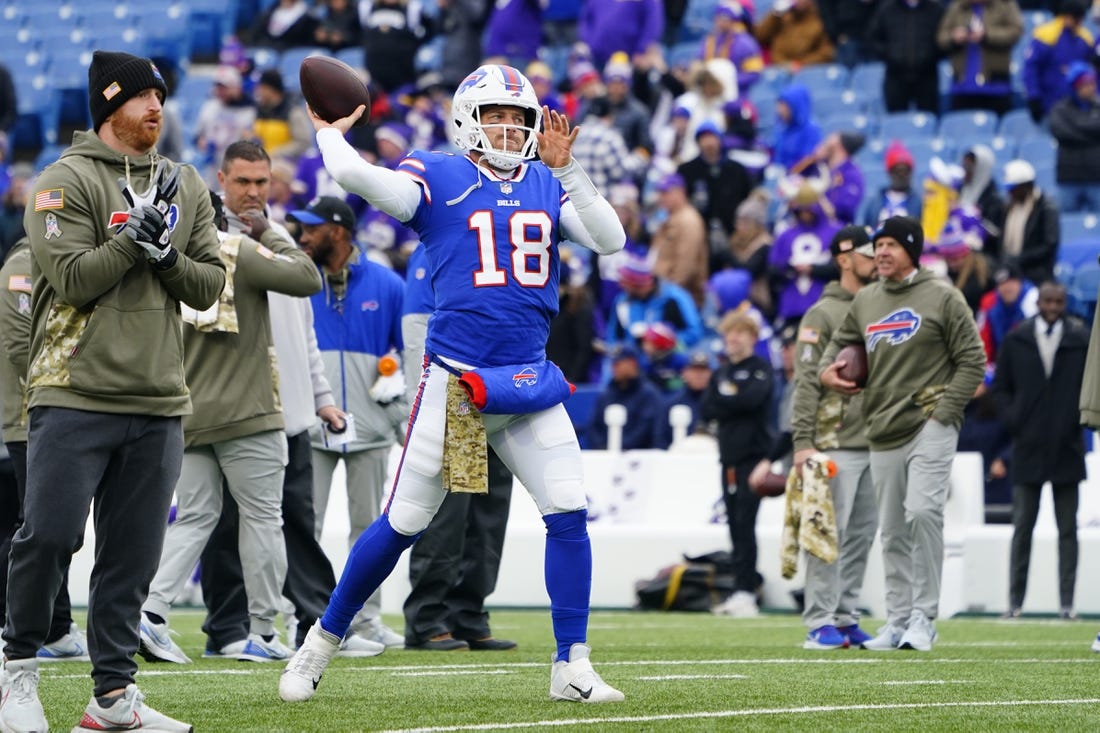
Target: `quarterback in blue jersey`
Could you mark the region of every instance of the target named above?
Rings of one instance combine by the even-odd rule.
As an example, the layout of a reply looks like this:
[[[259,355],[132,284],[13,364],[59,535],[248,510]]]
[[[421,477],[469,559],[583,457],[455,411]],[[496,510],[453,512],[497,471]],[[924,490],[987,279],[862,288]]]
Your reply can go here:
[[[556,646],[551,668],[550,699],[589,703],[622,701],[623,694],[603,681],[591,666],[587,639],[592,559],[579,444],[562,402],[570,387],[544,354],[550,323],[558,308],[559,242],[565,238],[605,255],[623,248],[626,235],[611,205],[600,195],[570,152],[577,133],[565,117],[540,105],[528,79],[511,66],[485,65],[472,72],[455,91],[451,112],[455,144],[464,154],[413,151],[394,171],[367,163],[343,138],[364,108],[330,124],[311,114],[326,169],[340,185],[414,229],[423,243],[437,304],[428,322],[424,365],[395,482],[386,510],[357,540],[323,616],[311,630],[280,678],[280,698],[290,702],[309,700],[361,604],[393,570],[399,557],[428,525],[449,490],[477,490],[485,471],[468,460],[477,450],[456,451],[454,446],[486,441],[529,491],[547,528],[544,570]]]

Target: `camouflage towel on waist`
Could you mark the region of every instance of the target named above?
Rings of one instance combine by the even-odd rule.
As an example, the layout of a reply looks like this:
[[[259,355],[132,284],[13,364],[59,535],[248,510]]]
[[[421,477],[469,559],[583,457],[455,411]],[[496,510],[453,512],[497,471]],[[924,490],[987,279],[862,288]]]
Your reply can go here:
[[[209,308],[203,311],[198,311],[181,302],[181,319],[192,326],[198,331],[206,333],[239,333],[238,315],[235,306],[234,276],[238,258],[241,236],[221,237],[219,254],[226,268],[226,276],[224,288],[217,301]]]
[[[816,453],[805,462],[801,470],[793,468],[788,478],[781,552],[781,573],[786,580],[794,577],[797,569],[798,552],[800,548],[827,563],[835,562],[838,555],[838,541],[835,510],[831,493],[828,456],[822,453]]]
[[[442,483],[444,490],[463,493],[488,493],[487,458],[487,439],[483,420],[480,413],[469,400],[467,393],[454,374],[448,374],[446,401],[446,422],[442,466]]]

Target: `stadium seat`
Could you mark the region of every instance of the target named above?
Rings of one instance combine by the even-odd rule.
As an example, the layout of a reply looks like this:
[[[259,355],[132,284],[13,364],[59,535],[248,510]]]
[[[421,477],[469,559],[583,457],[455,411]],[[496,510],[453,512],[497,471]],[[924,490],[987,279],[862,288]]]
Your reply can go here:
[[[858,93],[871,94],[875,96],[881,95],[885,73],[885,65],[881,62],[869,62],[855,66],[849,78],[849,87]]]
[[[719,0],[688,0],[681,22],[678,42],[698,42],[709,32],[713,29],[714,16]]]
[[[262,46],[249,46],[246,50],[246,54],[252,61],[256,69],[263,70],[273,68],[278,68],[281,57],[281,52],[273,48]]]
[[[1085,247],[1090,245],[1096,249],[1096,253],[1100,255],[1100,216],[1096,213],[1079,213],[1062,213],[1059,218],[1060,226],[1060,238],[1065,248],[1067,242],[1076,242],[1078,247]],[[1071,260],[1075,265],[1080,263],[1081,259]]]
[[[170,62],[178,69],[184,68],[191,55],[191,35],[188,30],[191,14],[189,6],[183,2],[171,2],[167,3],[150,3],[139,6],[140,22],[150,56],[157,59],[164,59]]]
[[[34,163],[34,171],[39,172],[49,165],[56,161],[68,146],[57,144],[53,144],[44,146],[35,158]]]
[[[414,66],[417,73],[422,73],[432,71],[441,71],[442,67],[442,57],[444,37],[440,36],[432,39],[421,45],[416,54],[414,61]]]
[[[60,113],[60,96],[52,87],[47,73],[38,73],[31,77],[23,76],[16,78],[15,83],[17,102],[17,118],[10,135],[12,149],[38,150],[48,144],[56,144],[58,137],[58,125]]]
[[[753,87],[754,92],[758,88],[766,86],[779,93],[778,92],[790,82],[790,74],[785,68],[776,66],[766,66],[761,72],[760,78]]]
[[[936,130],[936,120],[935,116],[925,112],[897,112],[885,115],[880,122],[880,136],[884,138],[904,140],[906,144],[914,140],[931,138],[935,136]]]
[[[129,24],[125,25],[117,24],[112,26],[104,25],[91,33],[90,45],[95,48],[124,52],[139,56],[148,57],[154,56],[150,52],[145,37],[140,28],[136,28]]]
[[[694,40],[677,43],[669,48],[666,56],[668,65],[673,68],[687,68],[694,61],[700,57],[701,46],[699,40]]]
[[[336,55],[337,58],[352,67],[358,69],[365,69],[365,55],[364,48],[357,46],[340,50]]]
[[[1100,289],[1100,264],[1094,261],[1086,261],[1076,268],[1068,288],[1067,309],[1091,325],[1094,316]]]
[[[1038,137],[1046,134],[1044,130],[1033,122],[1027,109],[1012,109],[1001,118],[998,130],[1000,135],[1020,141],[1030,137]]]
[[[843,89],[848,85],[849,73],[847,68],[840,64],[816,64],[802,67],[789,78],[791,82],[797,81],[809,88],[814,96],[833,90]]]
[[[949,139],[956,139],[966,136],[984,136],[990,139],[996,132],[998,121],[997,116],[991,112],[980,110],[958,110],[945,113],[941,116],[938,131],[941,137]]]
[[[844,111],[826,115],[819,115],[815,114],[824,133],[851,131],[858,132],[866,136],[870,136],[874,134],[873,121],[869,115],[863,113],[843,112]]]
[[[1057,147],[1056,141],[1050,136],[1029,138],[1019,141],[1017,152],[1017,157],[1028,161],[1037,167],[1045,162],[1049,162],[1052,166],[1056,157]]]
[[[846,89],[837,94],[835,90],[830,90],[824,94],[814,96],[813,103],[814,114],[820,118],[825,119],[835,114],[866,114],[868,110],[868,99],[852,90]]]

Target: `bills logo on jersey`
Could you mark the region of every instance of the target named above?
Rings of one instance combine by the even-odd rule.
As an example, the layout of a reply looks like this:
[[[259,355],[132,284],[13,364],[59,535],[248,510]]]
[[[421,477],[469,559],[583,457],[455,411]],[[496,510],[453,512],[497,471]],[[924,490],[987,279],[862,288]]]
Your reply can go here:
[[[537,382],[537,375],[533,368],[529,367],[525,367],[518,372],[512,377],[513,383],[516,388],[520,388],[524,386],[535,386]]]
[[[108,229],[120,228],[127,223],[129,216],[129,211],[115,211],[110,214],[108,225]],[[180,214],[180,210],[177,204],[174,203],[170,205],[166,218],[166,221],[169,232],[173,232],[179,220]]]
[[[884,341],[890,345],[896,346],[912,338],[919,330],[922,320],[920,315],[909,309],[899,309],[889,314],[879,321],[866,325],[864,335],[868,352],[873,351],[878,343]]]

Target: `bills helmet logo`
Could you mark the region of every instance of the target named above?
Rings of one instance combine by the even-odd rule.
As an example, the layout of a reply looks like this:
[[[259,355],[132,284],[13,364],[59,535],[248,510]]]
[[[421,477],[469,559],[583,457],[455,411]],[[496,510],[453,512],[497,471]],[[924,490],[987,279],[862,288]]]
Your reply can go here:
[[[535,370],[529,367],[525,367],[520,371],[515,374],[512,378],[514,386],[518,388],[525,386],[535,386],[537,382],[537,376]]]
[[[891,313],[879,321],[866,326],[864,334],[868,352],[872,352],[880,341],[884,341],[890,345],[896,346],[912,338],[919,329],[922,321],[921,316],[909,309],[900,309]]]
[[[129,211],[115,211],[110,214],[108,225],[108,229],[121,228],[128,222],[129,215]],[[165,218],[169,232],[173,232],[179,222],[180,210],[177,204],[172,203],[169,208]]]
[[[464,79],[459,86],[456,93],[460,93],[476,86],[487,74],[487,70],[482,68],[476,70]]]

